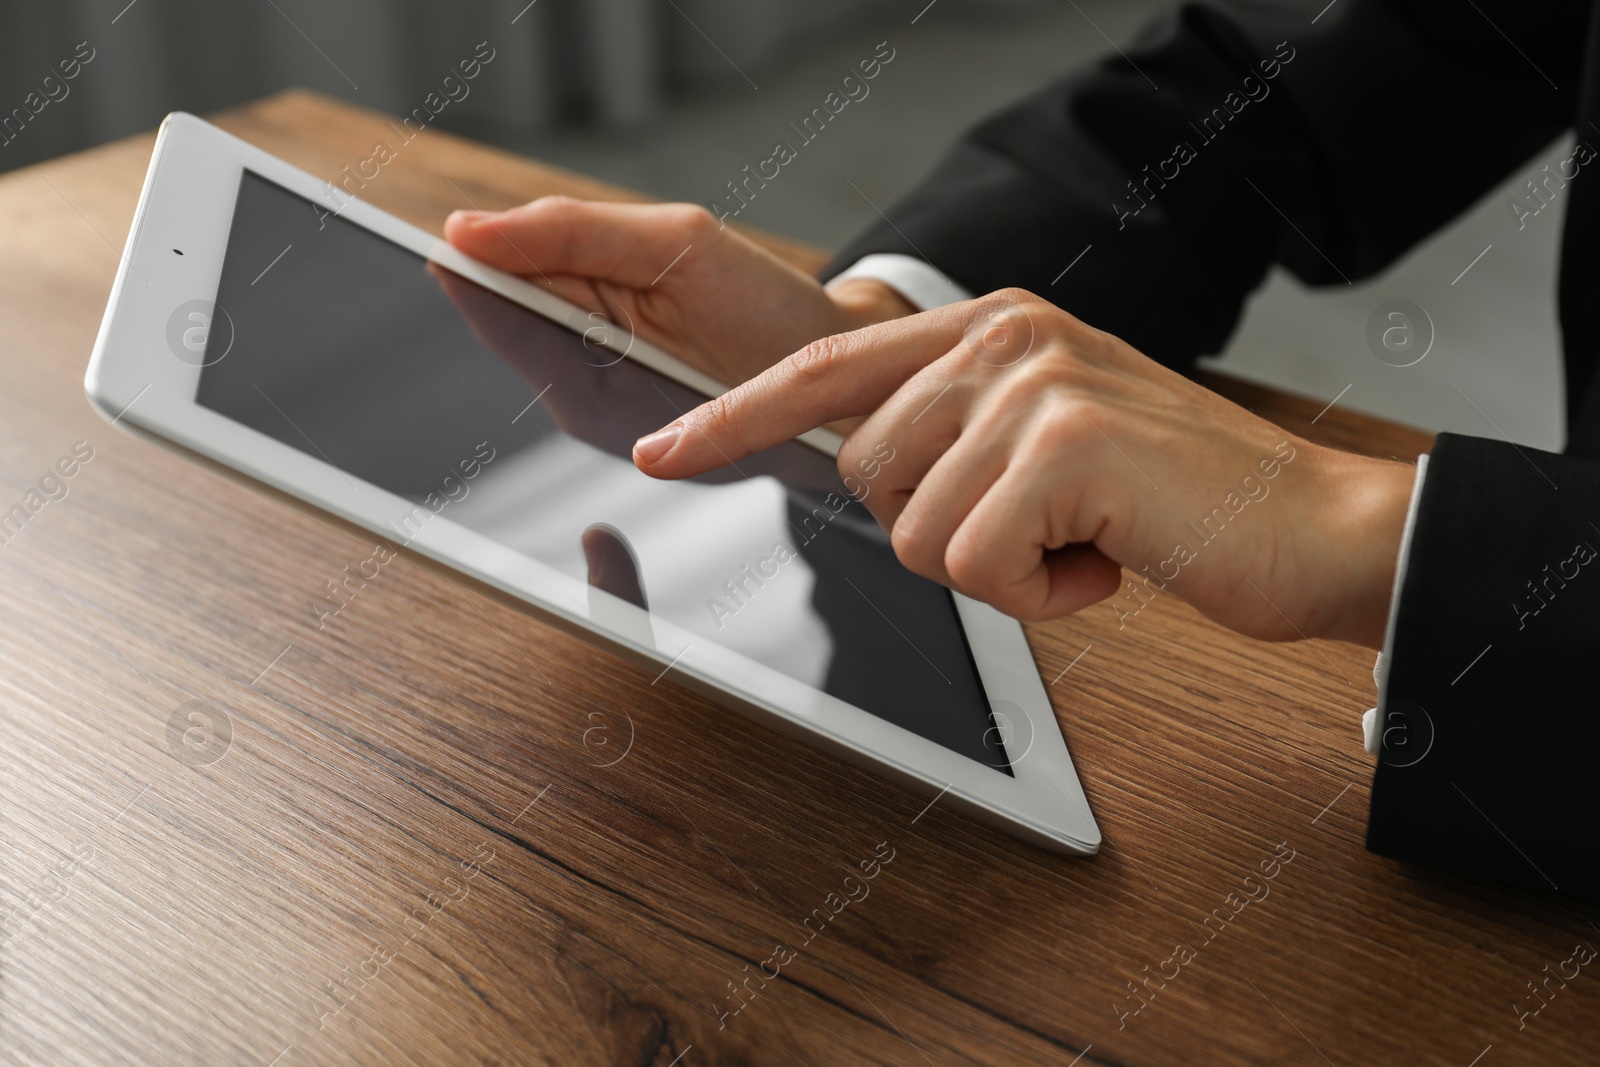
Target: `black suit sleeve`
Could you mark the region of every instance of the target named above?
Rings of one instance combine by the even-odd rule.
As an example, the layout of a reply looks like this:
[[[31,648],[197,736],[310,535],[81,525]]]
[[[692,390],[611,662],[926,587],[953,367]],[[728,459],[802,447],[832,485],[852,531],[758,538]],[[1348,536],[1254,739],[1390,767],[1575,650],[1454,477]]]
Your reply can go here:
[[[1374,273],[1466,207],[1569,124],[1579,76],[1585,4],[1478,0],[1477,7],[1447,0],[1339,0],[1312,23],[1317,3],[1187,2],[1158,20],[1124,51],[1082,68],[978,125],[960,140],[922,183],[872,228],[841,252],[825,277],[876,251],[923,257],[973,293],[1017,286],[1031,290],[1169,365],[1186,366],[1195,356],[1219,351],[1237,322],[1243,300],[1275,262],[1312,284],[1340,284]]]
[[[1392,626],[1388,675],[1379,710],[1383,741],[1369,815],[1368,847],[1378,853],[1520,887],[1600,899],[1600,718],[1592,672],[1600,650],[1600,464],[1492,441],[1444,434],[1439,437],[1429,458]]]

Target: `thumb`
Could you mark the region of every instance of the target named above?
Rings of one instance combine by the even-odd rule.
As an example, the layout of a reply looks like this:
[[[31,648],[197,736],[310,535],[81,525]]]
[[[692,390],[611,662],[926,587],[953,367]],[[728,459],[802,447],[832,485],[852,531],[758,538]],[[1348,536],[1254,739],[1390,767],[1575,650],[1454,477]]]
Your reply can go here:
[[[707,210],[691,204],[645,205],[580,200],[554,195],[502,212],[458,211],[446,218],[445,238],[461,251],[499,269],[522,275],[567,275],[604,281],[642,290],[660,278],[669,265],[676,266],[675,275],[722,236],[715,218]]]

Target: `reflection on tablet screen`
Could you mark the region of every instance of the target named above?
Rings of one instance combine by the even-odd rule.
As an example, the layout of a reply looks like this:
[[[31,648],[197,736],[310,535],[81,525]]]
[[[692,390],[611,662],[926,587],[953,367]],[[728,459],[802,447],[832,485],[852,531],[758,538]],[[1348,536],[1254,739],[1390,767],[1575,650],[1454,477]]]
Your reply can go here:
[[[395,527],[402,541],[435,513],[570,576],[647,607],[651,614],[1007,774],[1011,773],[949,591],[902,568],[872,516],[848,494],[831,459],[797,443],[787,443],[683,483],[651,480],[631,464],[631,443],[702,401],[701,395],[566,328],[247,171],[242,178],[217,298],[234,323],[232,349],[201,372],[196,402],[417,504]],[[893,463],[887,443],[878,458]]]

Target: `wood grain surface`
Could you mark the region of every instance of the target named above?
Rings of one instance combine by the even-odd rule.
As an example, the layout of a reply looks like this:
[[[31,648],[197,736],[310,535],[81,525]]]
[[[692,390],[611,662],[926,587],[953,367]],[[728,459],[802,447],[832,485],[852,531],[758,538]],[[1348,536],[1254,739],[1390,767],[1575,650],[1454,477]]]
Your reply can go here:
[[[1124,1064],[1578,1064],[1600,1059],[1600,976],[1587,972],[1548,992],[1521,1029],[1515,1008],[1583,941],[1600,946],[1594,908],[1409,869],[1363,850],[1370,770],[1358,723],[1374,696],[1369,652],[1331,644],[1263,645],[1231,635],[1163,596],[1121,628],[1104,606],[1028,633],[1107,843],[1097,859],[1065,859],[1025,846],[632,667],[403,555],[319,632],[306,601],[372,550],[372,539],[111,428],[88,408],[80,383],[154,142],[147,135],[0,177],[0,511],[20,501],[76,447],[93,455],[0,551],[0,1061],[11,1063],[301,1064]],[[628,193],[430,130],[402,150],[365,192],[378,205],[434,232],[453,207],[502,207],[554,191],[620,199]],[[222,126],[327,178],[387,136],[380,116],[292,92],[220,116]],[[1210,375],[1208,382],[1299,434],[1409,459],[1428,445],[1424,434]],[[846,875],[883,856],[865,897],[833,909]],[[818,252],[768,238],[780,254],[814,268]],[[807,943],[798,923],[821,907],[831,920]]]

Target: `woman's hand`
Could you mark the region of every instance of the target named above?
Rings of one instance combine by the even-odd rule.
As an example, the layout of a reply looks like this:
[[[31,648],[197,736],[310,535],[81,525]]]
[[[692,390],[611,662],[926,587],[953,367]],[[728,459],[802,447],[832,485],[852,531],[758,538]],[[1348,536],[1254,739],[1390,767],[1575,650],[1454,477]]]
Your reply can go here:
[[[865,462],[877,472],[865,504],[891,534],[896,553],[907,568],[1027,621],[1062,616],[1122,592],[1113,605],[1121,620],[1166,588],[1225,626],[1258,638],[1328,637],[1381,647],[1414,469],[1317,446],[1275,427],[1028,292],[1011,290],[812,342],[758,377],[699,407],[634,446],[635,463],[649,475],[676,479],[731,462],[830,420],[869,414],[839,452],[840,471],[853,474]]]
[[[458,249],[493,266],[521,276],[647,340],[727,385],[743,382],[812,340],[914,312],[914,308],[890,288],[865,279],[840,283],[829,290],[733,230],[721,226],[706,209],[686,204],[649,205],[585,201],[552,195],[501,213],[457,211],[446,220],[445,236]]]

